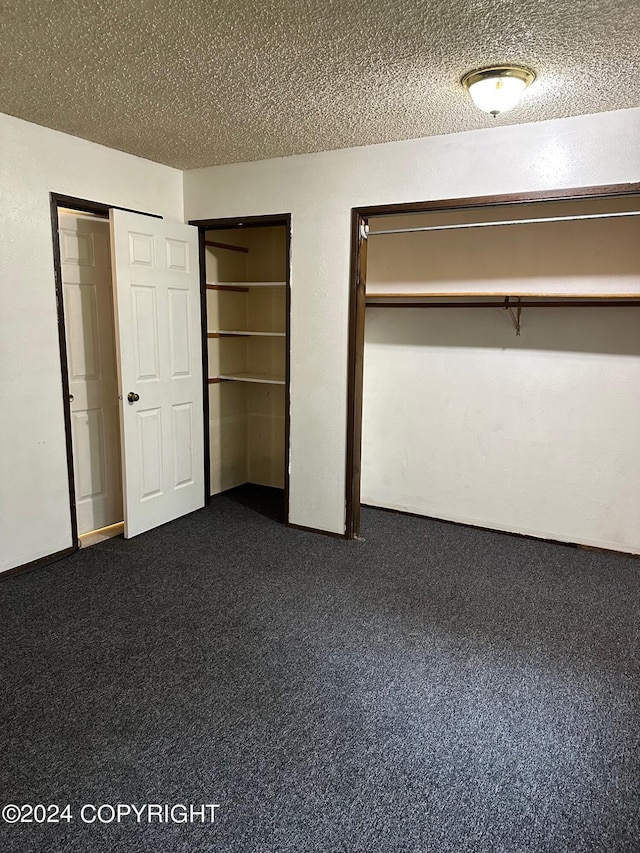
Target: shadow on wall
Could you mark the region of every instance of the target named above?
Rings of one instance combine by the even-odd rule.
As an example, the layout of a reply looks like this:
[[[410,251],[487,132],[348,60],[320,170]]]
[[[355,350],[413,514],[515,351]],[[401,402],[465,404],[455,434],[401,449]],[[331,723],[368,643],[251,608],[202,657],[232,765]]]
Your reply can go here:
[[[640,356],[640,306],[572,308],[523,308],[521,316],[521,333],[518,337],[508,312],[501,308],[399,308],[376,306],[367,306],[365,345],[397,347],[443,347],[458,348],[469,347],[520,351],[531,350]]]

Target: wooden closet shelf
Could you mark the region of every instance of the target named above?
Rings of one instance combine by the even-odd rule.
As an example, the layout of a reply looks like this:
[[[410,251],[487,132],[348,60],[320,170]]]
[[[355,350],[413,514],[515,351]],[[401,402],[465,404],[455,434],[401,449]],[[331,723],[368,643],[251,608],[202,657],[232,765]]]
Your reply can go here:
[[[214,282],[210,284],[208,282],[207,287],[213,289],[239,289],[246,290],[250,288],[281,287],[286,287],[286,281],[224,281],[222,282]]]
[[[590,307],[598,308],[611,307],[640,307],[640,297],[610,298],[605,297],[584,299],[573,297],[568,299],[564,298],[555,298],[551,300],[533,298],[529,301],[523,301],[518,297],[514,297],[511,301],[507,298],[497,301],[443,301],[438,299],[422,301],[397,301],[387,302],[375,301],[366,303],[369,308],[412,308],[419,309],[442,308],[492,308],[509,309],[516,308],[520,310],[527,308],[567,308]]]
[[[525,293],[512,292],[508,294],[501,292],[444,292],[417,293],[413,292],[365,293],[366,300],[391,299],[422,299],[445,298],[464,298],[468,299],[485,297],[517,299],[537,299],[541,298],[552,299],[572,300],[576,299],[585,300],[590,299],[594,300],[611,299],[623,300],[640,298],[640,292],[636,294],[625,293],[621,294],[605,294],[601,293],[591,294],[533,293],[529,292]]]
[[[207,290],[223,291],[248,292],[248,287],[244,286],[224,284],[207,283],[206,286]]]
[[[285,332],[262,332],[252,329],[247,329],[239,331],[228,329],[221,329],[216,332],[207,332],[207,338],[241,338],[245,337],[250,338],[284,338],[288,334]]]
[[[503,309],[508,311],[518,336],[521,332],[521,316],[523,309],[536,308],[593,307],[597,308],[612,307],[640,307],[640,299],[629,296],[618,298],[602,295],[598,297],[589,296],[589,298],[579,297],[562,298],[555,295],[552,300],[546,299],[532,298],[528,293],[529,301],[522,301],[521,297],[509,295],[498,301],[445,301],[438,299],[427,298],[422,301],[403,301],[395,300],[387,302],[365,300],[368,307],[378,309],[423,309],[468,308]],[[415,299],[415,295],[405,295],[404,298]]]
[[[248,330],[220,330],[216,332],[208,332],[207,335],[210,338],[233,337],[285,337],[287,332]]]
[[[262,374],[258,374],[246,372],[237,372],[239,373],[227,374],[221,374],[218,378],[218,380],[247,382],[251,383],[285,385],[285,378],[279,376]]]

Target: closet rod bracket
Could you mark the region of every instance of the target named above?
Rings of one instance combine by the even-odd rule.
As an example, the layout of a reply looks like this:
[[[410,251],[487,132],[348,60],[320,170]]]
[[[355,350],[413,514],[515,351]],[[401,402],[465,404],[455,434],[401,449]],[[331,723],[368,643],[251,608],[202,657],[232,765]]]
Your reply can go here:
[[[509,301],[509,296],[506,296],[504,302],[504,307],[509,313],[516,331],[516,335],[520,337],[521,330],[521,326],[520,324],[522,307],[519,298],[516,307],[516,315]]]

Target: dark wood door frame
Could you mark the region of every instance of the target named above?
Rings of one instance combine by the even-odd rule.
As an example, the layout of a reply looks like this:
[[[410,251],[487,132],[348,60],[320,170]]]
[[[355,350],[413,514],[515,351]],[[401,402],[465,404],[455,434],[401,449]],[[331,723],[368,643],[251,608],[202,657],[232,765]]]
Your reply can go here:
[[[68,367],[61,262],[59,238],[59,208],[67,208],[74,211],[108,217],[110,209],[118,209],[150,216],[157,218],[161,216],[52,192],[50,192],[50,206],[58,333],[61,370],[61,383],[63,400],[70,515],[71,522],[72,544],[69,548],[42,557],[2,573],[3,576],[11,575],[53,562],[78,550],[78,542],[75,483],[73,465],[73,452],[70,408],[68,404],[69,396]]]
[[[362,425],[362,395],[364,356],[365,309],[367,246],[366,231],[368,216],[360,210],[353,208],[351,218],[351,243],[349,321],[347,408],[346,476],[345,529],[345,539],[354,539],[359,535],[360,521],[361,449]]]
[[[566,201],[594,198],[622,197],[640,193],[640,183],[618,184],[557,190],[416,202],[352,208],[351,226],[350,302],[349,315],[346,486],[345,506],[346,514],[345,536],[348,540],[359,537],[360,527],[361,442],[362,434],[362,406],[364,351],[366,259],[366,238],[363,233],[363,228],[371,216],[436,212],[500,206],[512,206],[535,202]]]
[[[205,240],[207,231],[221,229],[236,229],[279,226],[286,226],[286,309],[285,399],[285,452],[284,501],[285,523],[289,524],[289,467],[288,463],[290,450],[290,359],[291,297],[290,264],[291,238],[291,213],[198,220],[190,220],[188,224],[198,227],[199,233],[199,244],[201,297],[203,377],[204,433],[205,439],[204,455],[205,471],[205,503],[210,501],[210,451],[209,416],[208,353],[206,289],[206,251]]]

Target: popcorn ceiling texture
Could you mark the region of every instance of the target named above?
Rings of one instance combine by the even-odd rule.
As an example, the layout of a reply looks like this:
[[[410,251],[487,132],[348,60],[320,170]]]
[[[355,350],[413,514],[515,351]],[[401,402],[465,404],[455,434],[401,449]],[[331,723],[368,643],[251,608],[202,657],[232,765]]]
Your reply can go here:
[[[635,0],[564,0],[552,3],[535,0],[371,0],[365,3],[346,0],[21,0],[0,0],[0,111],[181,169],[291,155],[633,107],[640,105],[640,4]],[[529,65],[539,74],[522,104],[496,120],[477,111],[459,80],[470,69],[506,61]]]

